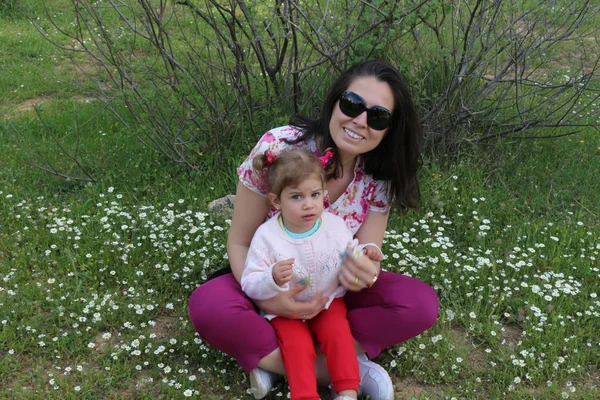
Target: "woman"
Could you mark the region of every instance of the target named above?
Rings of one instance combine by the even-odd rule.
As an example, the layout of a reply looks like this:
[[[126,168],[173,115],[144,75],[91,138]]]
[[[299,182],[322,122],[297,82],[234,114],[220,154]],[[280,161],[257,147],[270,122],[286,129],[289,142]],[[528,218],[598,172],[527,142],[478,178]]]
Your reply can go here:
[[[252,169],[251,164],[255,156],[269,150],[276,154],[288,148],[306,148],[320,155],[328,148],[334,149],[335,172],[327,178],[326,210],[342,217],[360,243],[382,244],[391,205],[400,209],[416,206],[420,197],[417,175],[421,129],[407,86],[394,67],[379,61],[365,61],[350,68],[331,86],[318,120],[301,118],[290,126],[274,129],[264,135],[237,172],[240,178],[237,188],[235,206],[227,247],[231,271],[206,282],[195,290],[190,298],[190,315],[195,328],[205,341],[235,358],[245,371],[249,372],[256,398],[263,398],[272,386],[276,374],[285,375],[276,335],[271,325],[258,314],[253,303],[243,292],[239,284],[251,240],[259,225],[277,212],[269,208],[265,198],[267,191],[266,176]],[[348,292],[344,297],[359,363],[361,379],[358,395],[369,395],[371,399],[393,399],[393,387],[387,371],[368,359],[377,356],[384,349],[414,337],[433,325],[438,315],[437,295],[429,285],[407,276],[380,270],[380,265],[365,256],[346,259],[340,280]],[[262,311],[292,319],[311,319],[322,310],[327,298],[315,297],[312,301],[304,303],[296,302],[293,297],[305,288],[297,285],[272,299],[255,302]],[[320,384],[329,383],[325,361],[321,355],[316,364],[316,371]]]

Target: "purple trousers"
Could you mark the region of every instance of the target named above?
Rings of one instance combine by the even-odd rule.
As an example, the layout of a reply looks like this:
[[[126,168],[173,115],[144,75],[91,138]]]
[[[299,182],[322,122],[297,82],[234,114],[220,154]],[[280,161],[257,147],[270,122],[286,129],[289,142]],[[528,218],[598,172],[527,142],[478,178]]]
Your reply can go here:
[[[378,280],[371,288],[356,292],[348,292],[344,298],[348,311],[348,319],[354,339],[361,344],[370,358],[376,357],[386,348],[407,340],[418,335],[433,325],[438,317],[438,301],[436,292],[429,285],[416,279],[400,274],[382,271]],[[277,336],[271,324],[257,313],[255,305],[245,294],[231,272],[208,281],[197,288],[189,298],[189,312],[193,324],[202,339],[214,347],[235,358],[244,371],[249,372],[255,368],[260,360],[278,348]]]

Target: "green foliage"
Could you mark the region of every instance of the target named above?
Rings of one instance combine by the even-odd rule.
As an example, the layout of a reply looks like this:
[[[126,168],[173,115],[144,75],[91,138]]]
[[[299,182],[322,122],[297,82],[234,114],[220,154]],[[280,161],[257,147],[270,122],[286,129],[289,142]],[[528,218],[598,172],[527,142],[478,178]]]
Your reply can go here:
[[[518,137],[557,136],[566,132],[559,127],[572,126],[574,132],[582,126],[595,127],[598,123],[596,115],[598,101],[597,44],[592,38],[596,35],[599,8],[588,2],[554,2],[551,6],[541,1],[519,2],[436,2],[428,2],[394,23],[395,28],[383,43],[389,58],[398,64],[411,82],[426,131],[426,149],[437,155],[459,155],[462,146],[500,136]],[[576,59],[587,60],[578,65],[572,63]]]
[[[71,185],[30,169],[23,169],[10,142],[3,139],[0,151],[9,166],[0,171],[3,201],[0,210],[0,268],[4,277],[0,339],[6,355],[2,360],[5,387],[2,398],[15,393],[55,393],[75,398],[79,392],[136,390],[139,397],[182,397],[185,390],[206,390],[217,396],[244,396],[249,383],[233,361],[198,340],[186,316],[188,293],[224,262],[227,222],[205,215],[207,202],[232,191],[236,184],[233,171],[243,155],[230,155],[227,168],[189,173],[189,169],[176,166],[124,135],[116,121],[105,118],[93,121],[81,141],[104,179],[93,185]],[[409,379],[417,384],[402,388],[407,395],[423,393],[472,398],[497,398],[507,391],[524,398],[552,399],[564,392],[591,399],[596,393],[586,375],[597,373],[598,260],[600,256],[599,187],[594,175],[599,167],[600,140],[592,133],[573,139],[499,145],[495,151],[507,152],[500,157],[493,150],[447,166],[428,162],[421,176],[423,199],[421,207],[402,216],[393,214],[384,243],[385,268],[411,275],[434,285],[440,296],[440,320],[429,332],[391,349],[376,360],[390,370],[395,381]],[[70,109],[43,110],[47,124],[57,130]],[[23,118],[15,123],[25,128],[36,121]],[[287,387],[279,385],[271,398],[287,392]],[[28,369],[23,366],[39,364],[40,368]],[[99,104],[90,103],[88,114]],[[104,150],[103,159],[97,156],[99,148]],[[90,378],[101,371],[102,379]],[[579,168],[581,159],[588,168]]]
[[[253,119],[219,122],[209,112],[209,98],[224,117],[241,115],[242,104],[225,102],[229,87],[214,82],[215,97],[200,97],[195,87],[180,84],[175,92],[161,82],[166,75],[147,75],[118,96],[103,98],[98,88],[111,83],[110,73],[75,53],[74,63],[83,63],[83,71],[37,36],[29,24],[2,16],[0,22],[1,106],[0,135],[0,327],[0,398],[181,398],[190,393],[197,398],[249,398],[247,377],[232,359],[211,348],[196,336],[187,314],[187,299],[191,291],[224,263],[228,222],[206,214],[208,202],[235,191],[237,181],[234,171],[262,131],[286,123],[294,108],[290,82],[282,82],[285,96],[268,99],[273,87],[253,86]],[[554,399],[562,397],[597,400],[600,242],[600,180],[600,140],[595,130],[582,129],[577,135],[525,142],[502,138],[482,145],[467,141],[446,156],[428,153],[421,173],[422,201],[420,208],[391,218],[383,249],[385,268],[414,276],[434,286],[440,297],[440,319],[431,330],[382,354],[376,361],[390,371],[400,398],[493,398]],[[448,2],[431,2],[392,27],[395,41],[383,42],[382,56],[398,65],[409,79],[422,109],[435,104],[455,77],[445,33],[418,51],[406,42],[407,27],[426,21],[433,24],[450,11]],[[221,126],[194,143],[199,169],[193,170],[140,143],[153,131],[146,121],[167,109],[200,126]],[[336,75],[324,64],[302,74],[300,112],[315,116],[325,91]],[[39,155],[64,173],[80,177],[81,171],[70,154],[94,175],[95,183],[59,178],[26,164],[40,163]],[[156,106],[138,109],[138,119],[127,110],[134,88]],[[143,71],[136,59],[156,61],[146,43],[142,54],[129,52],[132,71]],[[344,57],[365,55],[376,39],[358,41]],[[68,2],[50,2],[58,20],[69,23]],[[182,120],[163,118],[164,126],[189,139]],[[458,133],[469,139],[488,130],[474,123]],[[444,102],[443,109],[453,113],[461,107],[458,94]],[[118,50],[124,55],[136,41],[125,35]],[[282,382],[268,398],[277,399],[287,394],[287,385]],[[548,79],[559,80],[566,71],[553,64]],[[253,3],[251,11],[270,19],[267,8]],[[206,151],[216,139],[222,140],[222,152]],[[466,80],[462,88],[477,90],[482,82]],[[199,45],[194,57],[209,54]],[[583,114],[583,119],[596,120],[597,114]],[[64,82],[86,82],[82,88]]]
[[[0,0],[0,17],[9,18],[11,18],[19,15],[18,11],[18,0]]]

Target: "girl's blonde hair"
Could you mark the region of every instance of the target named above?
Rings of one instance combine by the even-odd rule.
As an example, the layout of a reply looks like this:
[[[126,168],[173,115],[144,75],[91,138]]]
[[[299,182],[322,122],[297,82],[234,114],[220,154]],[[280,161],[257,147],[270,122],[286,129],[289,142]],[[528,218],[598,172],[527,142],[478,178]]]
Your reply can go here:
[[[325,188],[326,184],[326,176],[328,168],[336,168],[331,162],[324,168],[320,159],[310,151],[302,149],[294,149],[292,150],[286,150],[277,155],[267,152],[257,156],[253,160],[253,168],[258,171],[268,168],[268,176],[269,192],[274,194],[279,197],[284,188],[289,187],[298,187],[304,180],[314,177],[319,178]]]

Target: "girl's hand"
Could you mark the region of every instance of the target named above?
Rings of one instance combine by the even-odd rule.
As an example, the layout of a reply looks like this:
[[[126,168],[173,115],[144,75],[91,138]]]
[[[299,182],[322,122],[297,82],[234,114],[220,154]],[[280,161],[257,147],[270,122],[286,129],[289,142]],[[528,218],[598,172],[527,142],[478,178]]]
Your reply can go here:
[[[318,294],[309,302],[299,302],[294,299],[294,296],[299,293],[307,287],[306,282],[304,285],[300,284],[294,285],[288,291],[280,293],[276,296],[267,300],[255,301],[259,308],[268,314],[272,314],[284,317],[290,319],[299,319],[308,320],[314,317],[322,311],[328,299]]]
[[[286,283],[290,281],[292,277],[292,266],[295,259],[291,258],[290,259],[284,260],[278,262],[273,266],[272,271],[273,278],[275,282],[278,286],[282,286]]]
[[[373,262],[370,258],[363,254],[356,258],[352,256],[350,251],[348,250],[343,254],[342,261],[342,265],[340,277],[340,282],[345,289],[349,291],[359,291],[366,288],[370,288],[376,281],[379,275],[379,269],[378,262]]]
[[[379,249],[373,246],[366,246],[363,250],[364,254],[371,260],[373,261],[380,262],[383,258],[382,254],[379,250]]]

